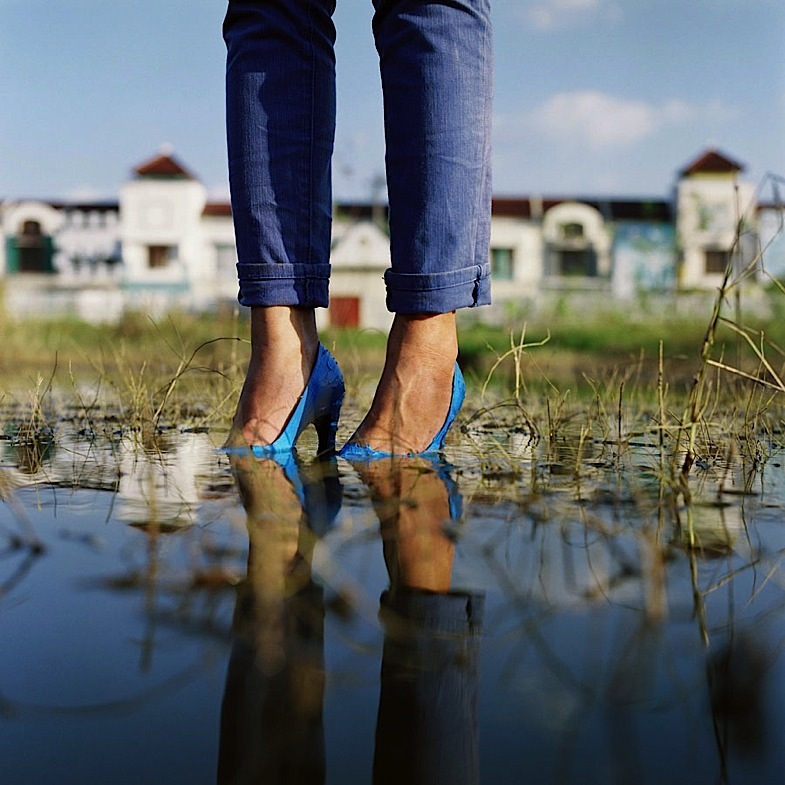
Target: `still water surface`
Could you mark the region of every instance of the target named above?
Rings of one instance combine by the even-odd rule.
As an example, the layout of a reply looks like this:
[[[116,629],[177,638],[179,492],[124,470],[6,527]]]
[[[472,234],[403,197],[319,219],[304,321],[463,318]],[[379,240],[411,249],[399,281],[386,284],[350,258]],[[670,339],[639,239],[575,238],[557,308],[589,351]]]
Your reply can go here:
[[[619,451],[602,442],[582,444],[579,461],[571,444],[531,444],[522,436],[461,436],[447,452],[448,463],[411,459],[356,467],[341,461],[259,461],[218,451],[219,434],[173,429],[149,441],[136,434],[64,433],[52,445],[0,441],[0,780],[6,785],[45,783],[574,783],[777,783],[785,773],[785,571],[785,474],[776,451],[753,464],[701,464],[691,476],[692,504],[672,507],[660,481],[658,449],[644,439]]]

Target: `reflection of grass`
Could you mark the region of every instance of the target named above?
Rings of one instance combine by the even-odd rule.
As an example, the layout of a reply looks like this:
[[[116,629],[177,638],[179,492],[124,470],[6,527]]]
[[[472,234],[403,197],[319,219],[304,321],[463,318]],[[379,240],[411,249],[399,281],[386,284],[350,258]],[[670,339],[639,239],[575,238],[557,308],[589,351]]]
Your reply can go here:
[[[771,351],[785,323],[763,325],[759,334],[730,321],[716,320],[708,355],[700,356],[701,338],[706,335],[705,317],[641,320],[616,314],[519,324],[515,329],[466,323],[461,326],[461,362],[470,388],[463,418],[473,428],[483,423],[557,441],[566,426],[587,439],[613,440],[621,453],[626,440],[647,429],[672,437],[686,427],[696,458],[728,452],[727,440],[744,438],[734,450],[747,449],[761,433],[778,430],[779,398],[756,382],[759,377],[782,378]],[[118,325],[88,326],[73,320],[6,324],[0,356],[6,404],[17,402],[15,424],[6,420],[5,430],[40,433],[41,425],[55,424],[64,406],[70,407],[69,419],[92,431],[109,410],[123,428],[141,431],[146,438],[164,425],[227,427],[241,386],[248,354],[247,323],[234,313],[204,315],[175,314],[157,322],[138,314],[129,314]],[[347,380],[346,423],[367,404],[384,359],[385,336],[377,330],[326,330],[321,337],[339,360]],[[688,383],[702,367],[699,401]],[[742,348],[751,347],[744,357],[739,352],[739,329],[745,330]]]

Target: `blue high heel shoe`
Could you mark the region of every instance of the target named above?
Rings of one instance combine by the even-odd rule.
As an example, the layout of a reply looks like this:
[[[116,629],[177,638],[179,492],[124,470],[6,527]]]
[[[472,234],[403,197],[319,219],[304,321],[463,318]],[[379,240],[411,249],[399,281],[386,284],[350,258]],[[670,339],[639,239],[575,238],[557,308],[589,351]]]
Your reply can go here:
[[[335,451],[335,439],[340,411],[343,402],[345,390],[343,377],[337,363],[330,353],[323,345],[319,344],[316,360],[311,375],[299,400],[280,435],[269,445],[251,445],[252,454],[258,458],[268,457],[281,453],[289,452],[294,448],[298,438],[308,425],[314,424],[318,437],[318,453],[322,454]]]
[[[424,450],[418,453],[413,452],[405,453],[392,453],[374,449],[367,445],[359,444],[350,440],[338,452],[338,456],[354,462],[361,462],[393,457],[395,455],[405,456],[426,455],[438,452],[443,449],[445,438],[463,404],[465,396],[465,382],[459,366],[456,362],[453,378],[452,391],[450,406],[444,423],[431,442]]]

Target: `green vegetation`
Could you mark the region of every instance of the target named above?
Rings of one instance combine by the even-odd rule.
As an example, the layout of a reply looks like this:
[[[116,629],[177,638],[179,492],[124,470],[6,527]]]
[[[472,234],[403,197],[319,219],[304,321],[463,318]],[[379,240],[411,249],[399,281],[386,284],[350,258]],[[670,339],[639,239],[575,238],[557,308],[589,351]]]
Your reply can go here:
[[[140,313],[127,313],[119,323],[95,326],[73,318],[52,320],[31,318],[20,322],[0,321],[0,368],[3,392],[17,395],[36,385],[39,377],[51,379],[55,388],[99,383],[119,384],[133,376],[164,383],[178,373],[183,389],[193,389],[191,381],[215,375],[231,386],[240,382],[247,353],[247,313],[195,314],[174,313],[157,320]],[[479,388],[494,367],[490,388],[501,394],[510,384],[515,371],[511,363],[495,362],[523,338],[526,347],[520,354],[525,389],[537,391],[554,387],[580,394],[591,391],[597,382],[633,370],[640,382],[653,387],[657,377],[659,345],[663,344],[667,380],[675,387],[688,384],[697,368],[708,315],[632,317],[616,310],[608,314],[580,317],[508,321],[503,327],[473,322],[460,323],[461,364],[470,382]],[[322,338],[337,357],[349,380],[375,379],[384,359],[385,335],[377,330],[331,330],[324,331]],[[737,355],[740,343],[737,332],[720,322],[715,339],[715,352],[724,357]],[[762,331],[773,346],[785,346],[785,321],[777,319],[750,327],[757,337]]]

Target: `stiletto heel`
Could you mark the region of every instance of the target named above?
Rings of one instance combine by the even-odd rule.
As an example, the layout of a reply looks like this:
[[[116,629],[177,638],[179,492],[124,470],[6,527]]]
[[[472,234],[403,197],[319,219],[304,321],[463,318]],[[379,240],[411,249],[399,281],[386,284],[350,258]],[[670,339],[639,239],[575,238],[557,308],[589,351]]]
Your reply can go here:
[[[456,362],[453,378],[451,401],[449,409],[443,425],[426,449],[418,453],[413,452],[405,453],[392,453],[374,449],[367,445],[359,444],[350,440],[339,451],[337,455],[350,461],[363,462],[392,457],[396,455],[405,456],[426,455],[438,452],[443,449],[445,438],[463,404],[465,396],[465,382],[460,368]]]
[[[318,439],[317,454],[322,455],[329,453],[335,452],[335,442],[343,395],[341,399],[333,402],[329,412],[323,415],[317,420],[313,421],[316,430]]]
[[[345,392],[343,377],[337,363],[330,353],[323,345],[319,344],[316,361],[307,384],[282,432],[272,443],[265,445],[251,445],[252,454],[257,458],[268,457],[293,450],[300,435],[308,425],[314,424],[318,433],[320,453],[331,452],[335,450],[335,437],[338,419]]]

